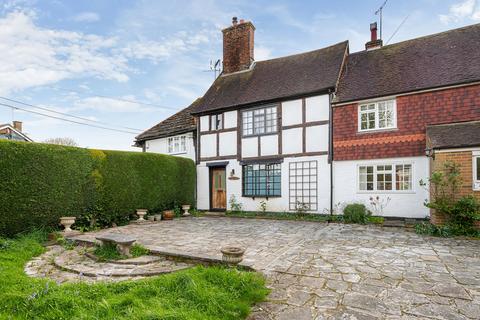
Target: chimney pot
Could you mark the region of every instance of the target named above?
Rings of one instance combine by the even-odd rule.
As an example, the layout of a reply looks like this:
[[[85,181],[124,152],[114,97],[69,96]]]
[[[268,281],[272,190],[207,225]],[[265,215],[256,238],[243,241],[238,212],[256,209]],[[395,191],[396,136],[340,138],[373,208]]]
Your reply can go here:
[[[246,23],[245,22],[245,20],[244,19],[240,19],[240,24]]]
[[[370,24],[371,37],[371,41],[376,41],[377,39],[377,23],[375,22]]]
[[[13,121],[13,125],[14,129],[15,129],[20,132],[22,132],[22,122],[20,121]]]
[[[237,17],[233,17],[232,20],[232,25],[235,26],[238,24],[238,20]]]
[[[382,47],[383,45],[383,40],[377,38],[377,23],[375,22],[370,24],[371,38],[371,40],[365,44],[365,47],[367,51],[377,49]]]

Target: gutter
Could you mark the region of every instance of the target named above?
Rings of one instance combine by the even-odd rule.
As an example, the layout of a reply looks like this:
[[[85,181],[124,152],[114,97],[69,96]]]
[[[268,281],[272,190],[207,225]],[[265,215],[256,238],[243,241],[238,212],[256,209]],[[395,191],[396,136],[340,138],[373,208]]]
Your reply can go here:
[[[333,94],[329,89],[329,120],[330,118],[329,127],[329,154],[328,161],[330,164],[330,216],[334,215],[333,214],[333,192],[334,190],[333,181],[333,130],[334,121],[333,120],[333,116],[332,95]],[[329,224],[330,222],[331,218],[328,222]]]

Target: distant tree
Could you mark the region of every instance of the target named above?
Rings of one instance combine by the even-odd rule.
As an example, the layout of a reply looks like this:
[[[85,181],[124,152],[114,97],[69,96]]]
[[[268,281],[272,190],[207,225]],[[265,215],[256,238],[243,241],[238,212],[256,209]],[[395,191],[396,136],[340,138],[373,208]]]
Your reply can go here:
[[[67,137],[58,137],[56,138],[50,138],[45,140],[44,143],[60,145],[68,146],[72,146],[74,147],[79,145],[71,138]]]

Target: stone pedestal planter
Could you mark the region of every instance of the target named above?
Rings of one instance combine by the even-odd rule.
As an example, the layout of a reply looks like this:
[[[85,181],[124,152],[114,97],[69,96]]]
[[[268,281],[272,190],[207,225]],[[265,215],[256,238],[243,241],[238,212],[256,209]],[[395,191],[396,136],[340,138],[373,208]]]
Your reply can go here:
[[[71,225],[73,225],[75,223],[76,217],[61,217],[60,220],[60,224],[62,224],[64,228],[64,232],[72,232]]]
[[[222,256],[222,260],[230,264],[236,264],[240,263],[243,259],[243,257],[245,250],[239,247],[229,246],[221,248],[221,251],[223,255]]]
[[[189,211],[191,207],[190,205],[182,205],[182,210],[184,210],[183,216],[188,216],[190,215]]]
[[[145,221],[144,217],[147,213],[147,209],[137,209],[136,213],[139,217],[138,221]]]
[[[163,216],[162,214],[163,220],[172,220],[174,216],[174,211],[172,210],[167,210],[163,211]]]

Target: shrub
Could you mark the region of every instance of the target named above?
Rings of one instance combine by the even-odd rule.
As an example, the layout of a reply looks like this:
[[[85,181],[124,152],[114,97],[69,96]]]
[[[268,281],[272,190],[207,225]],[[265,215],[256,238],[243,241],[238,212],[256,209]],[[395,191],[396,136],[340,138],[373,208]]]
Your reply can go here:
[[[366,224],[368,221],[371,214],[369,210],[368,211],[364,204],[356,203],[352,203],[354,204],[349,204],[344,208],[344,212],[343,216],[345,224],[346,223],[355,223]]]
[[[0,191],[0,234],[9,236],[36,228],[48,226],[57,226],[60,216],[77,216],[76,227],[93,228],[125,223],[134,215],[136,208],[144,208],[157,212],[167,208],[172,208],[175,203],[184,203],[193,204],[195,185],[195,167],[193,161],[182,158],[150,153],[93,150],[55,145],[18,142],[4,140],[0,142],[0,180],[2,184]]]

